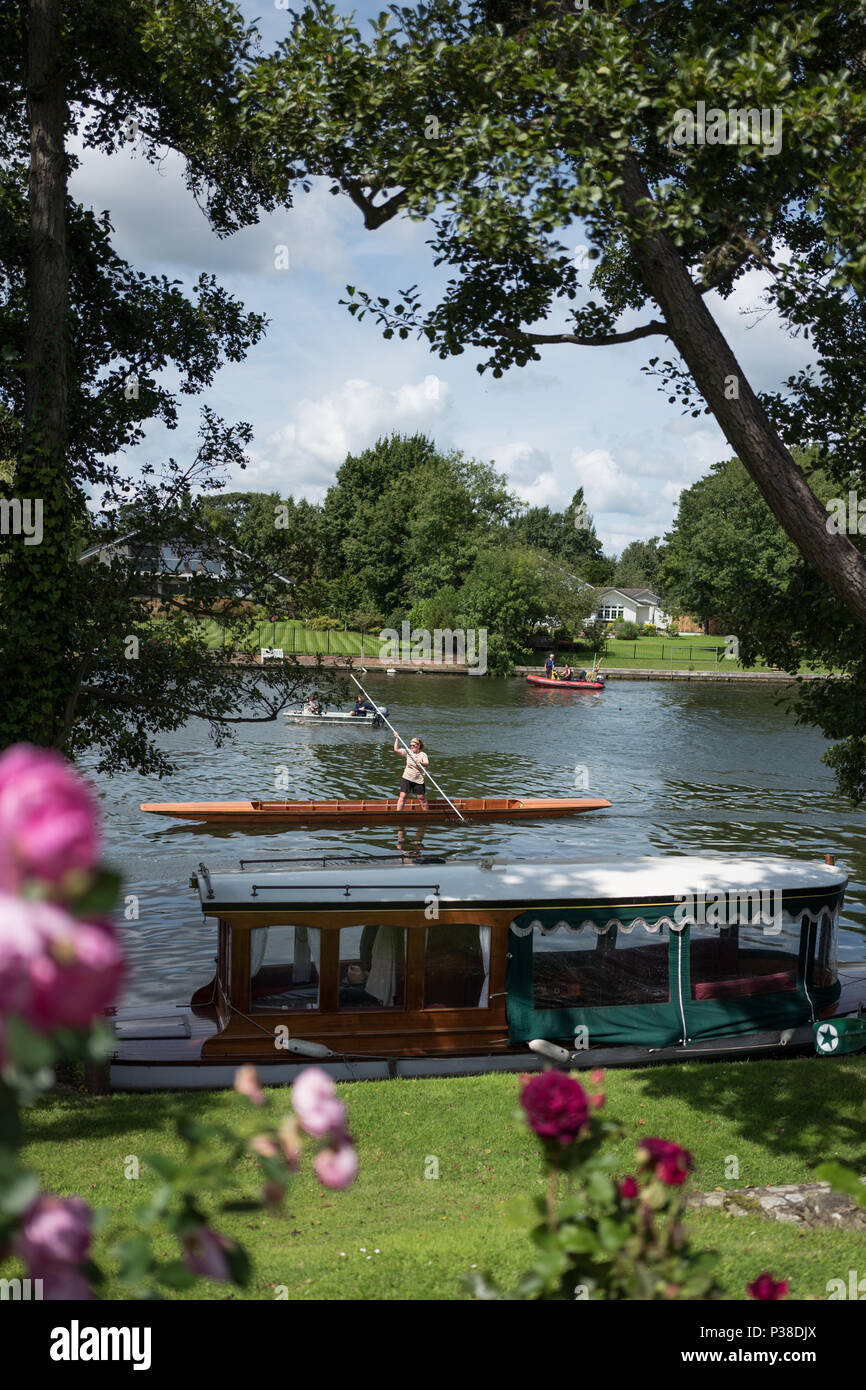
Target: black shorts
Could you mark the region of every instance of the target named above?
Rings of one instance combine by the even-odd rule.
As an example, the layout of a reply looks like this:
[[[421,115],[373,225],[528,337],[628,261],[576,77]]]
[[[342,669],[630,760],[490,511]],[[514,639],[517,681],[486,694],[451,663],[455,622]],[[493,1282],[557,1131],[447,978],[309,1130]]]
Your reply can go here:
[[[422,798],[426,798],[426,793],[425,784],[423,781],[419,783],[403,778],[400,784],[400,793],[406,795],[417,795]]]

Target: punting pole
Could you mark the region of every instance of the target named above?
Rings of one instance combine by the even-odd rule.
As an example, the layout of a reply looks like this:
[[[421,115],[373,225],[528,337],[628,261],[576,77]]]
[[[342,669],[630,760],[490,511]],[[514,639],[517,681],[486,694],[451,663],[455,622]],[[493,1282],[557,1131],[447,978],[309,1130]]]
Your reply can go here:
[[[393,727],[379,706],[372,699],[351,671],[349,671],[349,675],[366,699],[370,701],[379,716],[411,756],[411,751]],[[465,819],[451,800],[433,777],[428,765],[426,772],[433,784],[455,812],[461,821],[465,823]]]

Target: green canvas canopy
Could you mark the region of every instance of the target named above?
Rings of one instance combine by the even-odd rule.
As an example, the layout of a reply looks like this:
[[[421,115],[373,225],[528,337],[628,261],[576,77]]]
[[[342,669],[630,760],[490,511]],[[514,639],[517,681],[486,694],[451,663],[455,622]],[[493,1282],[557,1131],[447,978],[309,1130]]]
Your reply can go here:
[[[535,908],[517,915],[511,925],[507,982],[509,1037],[512,1044],[542,1038],[580,1048],[606,1045],[669,1046],[760,1031],[781,1030],[815,1021],[840,995],[835,944],[844,888],[784,892],[781,909],[769,913],[761,894],[744,895],[735,914],[713,912],[711,903],[691,912],[662,901]]]

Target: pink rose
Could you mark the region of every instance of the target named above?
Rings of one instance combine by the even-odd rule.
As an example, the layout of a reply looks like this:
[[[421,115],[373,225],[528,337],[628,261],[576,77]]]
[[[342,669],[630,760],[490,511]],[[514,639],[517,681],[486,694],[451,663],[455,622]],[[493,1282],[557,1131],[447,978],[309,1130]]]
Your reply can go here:
[[[49,1193],[42,1193],[27,1211],[15,1237],[15,1250],[27,1266],[31,1277],[45,1277],[47,1273],[58,1273],[57,1266],[78,1266],[86,1259],[91,1239],[91,1211],[81,1198],[61,1199]]]
[[[124,957],[111,926],[76,922],[46,904],[42,908],[60,920],[44,921],[46,947],[30,968],[31,996],[26,1015],[36,1029],[47,1032],[62,1026],[81,1031],[88,1029],[117,998],[124,975]]]
[[[587,1094],[579,1083],[569,1076],[551,1069],[535,1076],[524,1085],[520,1098],[531,1128],[541,1139],[556,1141],[562,1146],[572,1142],[589,1121],[589,1106]]]
[[[233,1086],[239,1094],[247,1096],[254,1105],[261,1106],[265,1104],[265,1097],[260,1085],[256,1068],[250,1064],[244,1064],[236,1071]]]
[[[292,1104],[302,1128],[313,1137],[340,1137],[345,1130],[346,1116],[345,1107],[338,1097],[332,1080],[321,1068],[310,1067],[303,1070],[292,1085]]]
[[[765,1271],[751,1284],[747,1285],[747,1291],[750,1296],[760,1301],[777,1301],[782,1299],[786,1296],[789,1286],[787,1281],[774,1281],[771,1273]]]
[[[86,1278],[80,1271],[69,1265],[45,1266],[41,1276],[43,1283],[42,1297],[47,1301],[79,1301],[92,1300],[95,1296]]]
[[[184,1249],[184,1264],[193,1273],[216,1281],[225,1282],[231,1278],[230,1269],[225,1257],[225,1251],[232,1248],[232,1242],[204,1225],[184,1234],[182,1238]]]
[[[44,951],[45,933],[41,929],[42,923],[68,920],[60,910],[50,905],[27,902],[5,894],[0,894],[0,1010],[6,1013],[24,1014],[29,1005],[32,994],[31,967]]]
[[[316,1154],[313,1161],[313,1167],[320,1182],[326,1187],[341,1190],[349,1187],[356,1178],[359,1166],[358,1155],[351,1141],[346,1137],[335,1146],[323,1149]]]
[[[15,889],[23,879],[38,879],[57,884],[72,870],[92,870],[99,859],[99,827],[96,798],[87,784],[57,752],[19,743],[0,756],[0,887]]]

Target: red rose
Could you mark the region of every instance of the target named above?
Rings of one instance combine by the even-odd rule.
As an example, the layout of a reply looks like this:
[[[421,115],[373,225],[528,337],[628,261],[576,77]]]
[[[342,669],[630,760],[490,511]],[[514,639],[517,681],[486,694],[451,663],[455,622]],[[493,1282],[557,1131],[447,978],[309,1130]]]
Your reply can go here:
[[[634,1199],[638,1194],[638,1185],[636,1179],[630,1175],[624,1178],[619,1185],[619,1192],[621,1197],[625,1199]]]
[[[579,1083],[567,1075],[551,1070],[534,1077],[524,1086],[520,1098],[531,1128],[541,1139],[557,1141],[562,1146],[572,1142],[589,1121],[589,1105],[586,1093]]]
[[[747,1291],[750,1296],[760,1301],[778,1301],[786,1296],[789,1286],[787,1281],[774,1281],[771,1272],[764,1271],[752,1284],[747,1286]]]
[[[641,1141],[641,1145],[638,1151],[638,1158],[643,1167],[652,1167],[656,1176],[668,1186],[679,1186],[684,1182],[693,1162],[691,1153],[674,1143],[660,1139],[650,1138]]]

